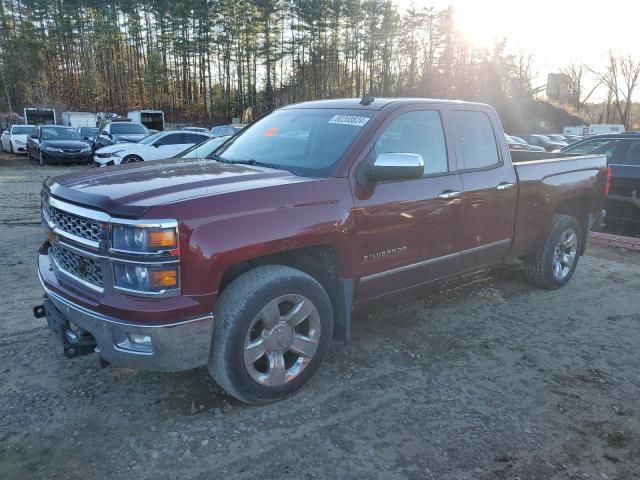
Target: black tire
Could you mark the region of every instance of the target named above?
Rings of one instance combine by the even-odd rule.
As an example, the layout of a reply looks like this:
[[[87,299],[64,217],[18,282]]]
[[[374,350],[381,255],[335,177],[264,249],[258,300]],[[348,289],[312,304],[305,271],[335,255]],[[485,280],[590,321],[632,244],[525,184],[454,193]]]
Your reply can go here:
[[[281,400],[299,390],[313,375],[328,352],[333,330],[333,311],[329,296],[317,280],[301,271],[290,267],[278,265],[268,265],[255,268],[241,275],[226,288],[220,297],[215,316],[214,330],[208,368],[213,378],[225,391],[239,400],[251,404],[265,404]],[[320,332],[317,348],[305,368],[294,378],[279,386],[266,386],[253,379],[244,363],[245,340],[252,324],[266,304],[284,295],[301,295],[309,299],[319,314]]]
[[[38,157],[39,165],[43,166],[47,164],[47,162],[41,150],[39,150]]]
[[[525,276],[529,282],[536,286],[547,289],[557,289],[563,287],[572,278],[578,263],[584,240],[584,236],[581,225],[575,218],[568,215],[555,214],[548,235],[543,244],[534,255],[524,260],[524,270]],[[576,233],[577,241],[575,258],[568,271],[562,278],[557,278],[553,270],[556,248],[561,240],[561,235],[569,229],[571,229]]]
[[[123,164],[140,162],[144,160],[140,157],[136,155],[127,155],[129,156],[124,157],[121,163]]]
[[[12,142],[10,140],[10,153],[13,154],[14,154],[14,150]]]

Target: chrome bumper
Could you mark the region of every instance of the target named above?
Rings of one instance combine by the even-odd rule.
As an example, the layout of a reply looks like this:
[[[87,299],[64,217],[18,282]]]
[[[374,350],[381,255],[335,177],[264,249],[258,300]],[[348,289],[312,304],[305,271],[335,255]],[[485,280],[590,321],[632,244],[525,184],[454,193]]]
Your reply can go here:
[[[97,342],[96,350],[102,358],[116,366],[137,368],[156,371],[172,372],[186,370],[206,365],[208,360],[213,330],[213,314],[164,325],[141,325],[105,316],[87,309],[72,302],[49,289],[39,271],[39,279],[48,297],[62,316],[71,323],[92,334]],[[133,342],[132,337],[138,340]]]

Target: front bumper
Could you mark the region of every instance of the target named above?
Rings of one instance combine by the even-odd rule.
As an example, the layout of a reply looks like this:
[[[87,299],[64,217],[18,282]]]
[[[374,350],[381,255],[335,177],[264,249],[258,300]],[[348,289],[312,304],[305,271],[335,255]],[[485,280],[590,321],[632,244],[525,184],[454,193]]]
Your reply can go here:
[[[92,159],[93,152],[75,153],[53,152],[42,150],[43,158],[47,161],[61,163],[87,163]]]
[[[155,325],[144,325],[110,317],[91,310],[77,304],[50,289],[39,270],[39,278],[50,303],[45,302],[45,310],[49,325],[59,325],[65,321],[89,333],[95,338],[96,350],[103,359],[117,366],[168,372],[182,371],[206,365],[208,360],[213,331],[213,315],[207,315],[167,324]],[[137,343],[131,340],[132,336],[138,339],[145,338],[145,343]],[[65,344],[65,354],[68,350],[68,344]],[[58,336],[58,331],[51,329]]]

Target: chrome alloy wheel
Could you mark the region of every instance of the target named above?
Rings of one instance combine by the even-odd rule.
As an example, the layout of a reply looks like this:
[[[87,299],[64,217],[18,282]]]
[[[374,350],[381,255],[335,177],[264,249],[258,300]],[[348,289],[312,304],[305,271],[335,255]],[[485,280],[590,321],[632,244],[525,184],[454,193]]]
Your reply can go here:
[[[308,365],[316,352],[320,340],[321,326],[318,310],[308,298],[297,294],[289,294],[273,299],[263,307],[253,320],[245,339],[244,354],[245,367],[253,380],[264,386],[277,387],[285,384],[296,378]]]
[[[553,274],[556,280],[563,280],[571,271],[576,259],[578,243],[578,238],[576,233],[572,228],[568,228],[560,235],[559,240],[554,252],[553,263]]]

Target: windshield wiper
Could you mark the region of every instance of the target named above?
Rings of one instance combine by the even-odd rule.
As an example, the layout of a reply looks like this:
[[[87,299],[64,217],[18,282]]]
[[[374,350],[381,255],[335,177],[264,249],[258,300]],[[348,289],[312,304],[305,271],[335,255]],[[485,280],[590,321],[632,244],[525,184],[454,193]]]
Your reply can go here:
[[[218,155],[214,155],[212,158],[217,161],[230,164],[238,164],[255,166],[259,166],[269,168],[278,168],[271,164],[258,161],[253,159],[241,160],[231,160],[222,158]]]

